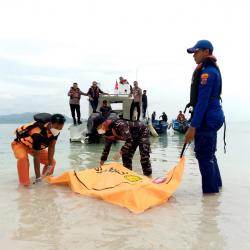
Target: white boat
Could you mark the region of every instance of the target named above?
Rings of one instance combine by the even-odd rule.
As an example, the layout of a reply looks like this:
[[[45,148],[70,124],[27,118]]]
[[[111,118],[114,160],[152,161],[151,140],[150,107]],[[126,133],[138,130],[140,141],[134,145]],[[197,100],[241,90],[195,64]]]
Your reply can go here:
[[[70,142],[80,142],[85,139],[83,138],[85,137],[84,134],[86,134],[87,130],[84,124],[76,125],[72,124],[72,126],[71,124],[69,128],[70,134]]]
[[[99,142],[100,137],[95,129],[93,129],[93,122],[94,118],[100,115],[100,107],[102,106],[103,100],[107,100],[107,105],[111,107],[112,111],[109,116],[110,119],[114,119],[114,120],[119,118],[129,120],[130,118],[130,109],[133,99],[126,94],[114,94],[112,95],[103,95],[99,97],[98,105],[97,109],[97,113],[93,113],[92,110],[91,106],[89,106],[89,117],[87,123],[87,131],[85,135],[84,142],[90,143],[94,143]]]

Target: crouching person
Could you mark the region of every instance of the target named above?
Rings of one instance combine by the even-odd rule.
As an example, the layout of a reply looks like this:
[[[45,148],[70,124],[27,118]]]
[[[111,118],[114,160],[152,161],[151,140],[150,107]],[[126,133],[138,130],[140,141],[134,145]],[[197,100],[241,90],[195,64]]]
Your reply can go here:
[[[121,155],[123,164],[128,169],[132,170],[132,160],[135,152],[138,146],[140,151],[141,161],[142,170],[144,175],[150,177],[152,173],[152,170],[150,160],[150,152],[149,131],[146,125],[138,121],[128,121],[119,119],[114,121],[107,119],[101,116],[95,118],[93,125],[97,130],[99,134],[105,134],[105,144],[101,158],[99,169],[100,171],[102,168],[102,166],[107,159],[110,151],[111,146],[113,141],[120,140],[125,141],[125,143],[117,154],[112,158],[117,161]]]
[[[53,174],[56,162],[54,159],[55,147],[56,142],[59,134],[63,127],[65,122],[65,117],[60,114],[56,114],[52,115],[45,113],[41,113],[34,117],[35,121],[31,123],[22,126],[16,129],[16,139],[12,142],[11,146],[15,156],[17,160],[17,167],[20,185],[21,184],[25,186],[30,186],[29,169],[29,162],[28,155],[33,156],[36,180],[35,183],[41,179],[40,166],[41,162],[44,166],[42,175],[49,175]]]

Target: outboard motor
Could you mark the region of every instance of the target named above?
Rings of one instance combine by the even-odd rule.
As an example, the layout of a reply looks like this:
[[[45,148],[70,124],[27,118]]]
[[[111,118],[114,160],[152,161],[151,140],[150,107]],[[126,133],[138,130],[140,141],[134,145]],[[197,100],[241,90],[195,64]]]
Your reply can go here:
[[[111,112],[108,117],[108,119],[111,119],[113,121],[118,119],[119,118],[117,114],[115,112]]]
[[[89,143],[98,143],[100,140],[100,136],[97,131],[93,126],[93,121],[96,117],[100,115],[99,113],[92,113],[89,117],[87,121],[87,131],[86,136],[84,140],[84,142]]]

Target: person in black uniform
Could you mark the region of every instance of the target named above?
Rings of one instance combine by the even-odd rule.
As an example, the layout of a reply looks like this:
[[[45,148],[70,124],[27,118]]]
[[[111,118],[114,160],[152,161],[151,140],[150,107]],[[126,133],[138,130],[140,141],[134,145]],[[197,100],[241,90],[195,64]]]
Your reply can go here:
[[[100,112],[103,117],[108,118],[108,117],[112,111],[111,107],[107,105],[107,100],[103,100],[103,103],[101,107],[100,108]]]
[[[147,91],[145,90],[143,90],[142,99],[142,108],[143,118],[147,117],[146,116],[146,112],[148,104],[147,97]]]
[[[159,115],[159,119],[162,118],[162,120],[160,121],[167,122],[168,120],[168,118],[165,112],[164,111],[160,117]]]

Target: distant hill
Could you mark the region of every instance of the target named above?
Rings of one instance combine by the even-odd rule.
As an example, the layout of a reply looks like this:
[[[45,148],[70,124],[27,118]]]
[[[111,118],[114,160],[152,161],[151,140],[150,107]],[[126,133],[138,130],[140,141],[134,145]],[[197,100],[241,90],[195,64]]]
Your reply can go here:
[[[35,113],[28,112],[26,113],[16,114],[4,115],[0,115],[0,124],[13,123],[19,123],[17,124],[23,123],[27,123],[32,121],[33,119],[34,114],[37,114]],[[66,116],[66,121],[68,122],[72,122],[72,119]]]

